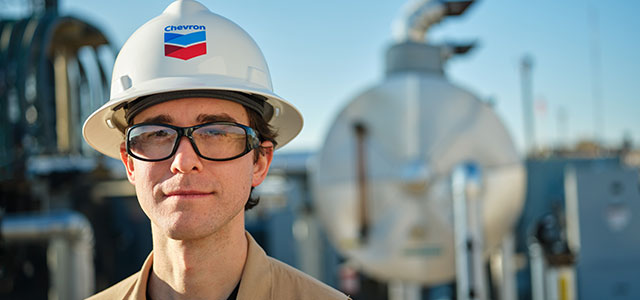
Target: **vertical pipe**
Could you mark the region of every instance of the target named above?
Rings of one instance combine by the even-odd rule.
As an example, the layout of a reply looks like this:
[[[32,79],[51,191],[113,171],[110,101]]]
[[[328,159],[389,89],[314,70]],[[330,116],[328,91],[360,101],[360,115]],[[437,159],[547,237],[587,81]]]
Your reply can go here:
[[[559,276],[560,274],[559,283],[558,282],[560,291],[559,299],[564,300],[576,300],[575,281],[575,271],[574,266],[564,266],[559,268]]]
[[[548,265],[545,269],[544,276],[546,292],[544,300],[559,300],[558,295],[559,297],[558,281],[559,277],[557,268]]]
[[[454,215],[454,230],[455,250],[456,254],[455,258],[456,276],[456,299],[461,300],[469,300],[469,288],[470,290],[468,263],[469,257],[467,243],[468,228],[466,214],[467,216],[466,197],[464,188],[465,180],[465,173],[463,169],[459,167],[454,172],[452,178],[452,187]]]
[[[388,300],[421,300],[421,287],[419,284],[403,281],[398,280],[389,282],[389,291]]]
[[[527,55],[521,59],[521,74],[522,96],[524,128],[525,153],[529,154],[534,153],[537,147],[536,143],[535,128],[535,121],[533,115],[533,105],[532,74],[533,59]]]
[[[469,239],[471,242],[471,260],[470,265],[472,269],[471,274],[472,275],[471,282],[474,295],[473,299],[487,300],[486,289],[485,266],[483,257],[484,243],[483,220],[483,203],[480,198],[480,176],[478,167],[474,164],[470,164],[466,166],[468,181],[466,185],[467,197],[467,206]]]
[[[62,50],[55,53],[54,62],[54,66],[56,114],[56,124],[57,146],[59,152],[64,153],[68,153],[71,148],[71,138],[70,131],[71,125],[69,121],[70,119],[69,82],[68,77],[67,58],[67,54]]]
[[[508,233],[503,239],[501,245],[501,254],[502,279],[501,288],[500,299],[503,300],[517,299],[517,286],[515,278],[514,258],[515,254],[515,239],[513,233]]]
[[[369,226],[367,198],[367,189],[368,191],[366,173],[366,151],[365,147],[367,131],[366,126],[361,122],[354,123],[354,128],[356,136],[357,150],[357,174],[359,198],[358,201],[359,205],[360,237],[362,242],[367,241],[369,230]]]
[[[455,237],[457,299],[461,300],[474,299],[483,300],[487,299],[483,252],[483,208],[480,195],[481,178],[478,166],[472,163],[463,163],[454,169],[452,176],[452,190],[454,210],[454,227]]]
[[[544,258],[541,245],[536,241],[529,245],[530,270],[531,272],[531,282],[532,300],[545,300],[545,265]]]
[[[49,268],[51,285],[49,290],[48,297],[51,300],[76,299],[80,299],[77,297],[73,297],[73,285],[75,284],[74,280],[70,274],[72,274],[70,251],[69,243],[63,237],[55,236],[50,239],[47,251],[47,265]]]
[[[602,134],[604,131],[604,126],[603,109],[601,81],[601,63],[599,39],[597,10],[590,3],[589,12],[589,24],[591,36],[591,50],[592,80],[592,94],[594,106],[594,140],[597,142],[602,142]]]

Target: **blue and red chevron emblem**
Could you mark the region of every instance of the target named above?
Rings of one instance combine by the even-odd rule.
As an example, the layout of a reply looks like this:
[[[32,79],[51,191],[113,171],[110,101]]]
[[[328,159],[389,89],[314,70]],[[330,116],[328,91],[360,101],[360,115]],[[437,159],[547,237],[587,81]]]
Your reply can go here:
[[[165,56],[186,60],[206,54],[206,30],[197,31],[186,34],[181,34],[169,32],[164,32],[164,42]]]

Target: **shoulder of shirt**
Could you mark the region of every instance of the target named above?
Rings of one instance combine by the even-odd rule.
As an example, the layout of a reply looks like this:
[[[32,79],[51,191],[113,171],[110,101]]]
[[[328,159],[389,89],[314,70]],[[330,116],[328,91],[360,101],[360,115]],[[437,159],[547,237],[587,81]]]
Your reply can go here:
[[[304,299],[351,299],[351,298],[320,281],[272,257],[268,257],[271,266],[273,277],[273,287],[272,291],[276,294],[274,299],[286,299],[285,296],[304,295]]]
[[[134,274],[110,287],[86,299],[87,300],[115,299],[124,299],[129,296],[134,287],[140,273],[138,272]]]

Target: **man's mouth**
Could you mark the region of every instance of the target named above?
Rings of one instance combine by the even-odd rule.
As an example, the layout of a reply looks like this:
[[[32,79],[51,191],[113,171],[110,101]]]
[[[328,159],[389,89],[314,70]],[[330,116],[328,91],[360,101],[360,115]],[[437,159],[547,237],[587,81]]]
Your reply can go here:
[[[166,198],[172,197],[185,198],[193,198],[209,196],[213,193],[210,192],[193,190],[180,190],[176,191],[173,191],[165,193]]]

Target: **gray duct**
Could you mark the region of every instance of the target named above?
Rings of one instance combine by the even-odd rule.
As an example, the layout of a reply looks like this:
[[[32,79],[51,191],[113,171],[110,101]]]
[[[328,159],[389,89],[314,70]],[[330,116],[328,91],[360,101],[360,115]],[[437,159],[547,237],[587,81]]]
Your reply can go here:
[[[95,289],[95,278],[93,258],[94,237],[92,227],[86,218],[81,213],[70,211],[64,211],[56,213],[15,215],[5,215],[0,223],[2,238],[8,243],[21,243],[41,241],[48,241],[47,260],[51,276],[51,287],[49,293],[50,299],[83,299],[93,294]]]
[[[409,3],[405,10],[406,13],[395,23],[394,34],[397,41],[409,41],[421,43],[425,42],[427,32],[431,26],[438,23],[447,16],[457,16],[463,14],[468,7],[473,3],[473,0],[466,1],[436,0],[419,0]]]

